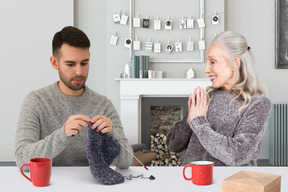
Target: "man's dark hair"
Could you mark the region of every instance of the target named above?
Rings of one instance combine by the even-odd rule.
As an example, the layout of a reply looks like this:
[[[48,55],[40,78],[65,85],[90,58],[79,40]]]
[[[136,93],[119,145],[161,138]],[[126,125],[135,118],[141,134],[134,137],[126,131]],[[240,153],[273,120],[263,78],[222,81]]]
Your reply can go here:
[[[66,26],[68,27],[65,27],[60,31],[55,34],[53,38],[52,45],[52,52],[55,57],[57,54],[57,53],[63,44],[65,43],[71,46],[76,47],[89,48],[90,46],[90,41],[86,34],[84,32],[77,28],[70,26]]]

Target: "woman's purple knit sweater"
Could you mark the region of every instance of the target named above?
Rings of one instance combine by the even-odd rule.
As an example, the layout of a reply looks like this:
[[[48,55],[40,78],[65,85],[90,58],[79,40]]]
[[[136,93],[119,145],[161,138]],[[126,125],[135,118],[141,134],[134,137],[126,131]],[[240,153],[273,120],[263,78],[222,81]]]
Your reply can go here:
[[[208,107],[207,117],[201,116],[195,118],[191,120],[190,124],[187,123],[187,117],[175,124],[173,128],[170,129],[167,135],[167,144],[170,151],[179,152],[187,148],[183,164],[184,165],[188,164],[192,161],[204,160],[213,161],[215,166],[256,166],[257,162],[256,161],[260,150],[260,146],[271,111],[272,105],[269,99],[264,96],[259,96],[253,97],[248,107],[244,108],[239,116],[237,111],[242,105],[244,100],[240,97],[233,101],[229,107],[230,102],[234,97],[233,93],[217,90],[214,95]]]

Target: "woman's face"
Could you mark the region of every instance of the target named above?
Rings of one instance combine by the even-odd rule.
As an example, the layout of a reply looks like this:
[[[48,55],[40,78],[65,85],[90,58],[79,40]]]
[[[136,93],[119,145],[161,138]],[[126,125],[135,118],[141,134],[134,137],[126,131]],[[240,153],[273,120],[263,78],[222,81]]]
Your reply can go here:
[[[204,72],[208,74],[212,83],[212,87],[215,88],[222,88],[226,91],[231,91],[232,87],[232,85],[235,81],[237,77],[237,74],[232,65],[228,62],[224,56],[223,50],[215,44],[211,44],[207,51],[206,56],[206,61],[207,61]],[[238,59],[235,59],[236,65]]]

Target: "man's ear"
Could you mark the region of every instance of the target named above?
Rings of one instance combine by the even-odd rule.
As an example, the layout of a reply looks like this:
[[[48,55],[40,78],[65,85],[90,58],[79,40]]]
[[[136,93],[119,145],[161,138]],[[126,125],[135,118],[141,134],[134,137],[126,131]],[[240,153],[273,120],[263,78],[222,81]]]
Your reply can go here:
[[[241,65],[241,59],[239,57],[235,57],[234,60],[236,63],[237,68],[240,69]]]
[[[50,59],[51,64],[55,70],[58,70],[59,66],[57,58],[55,56],[51,56]]]

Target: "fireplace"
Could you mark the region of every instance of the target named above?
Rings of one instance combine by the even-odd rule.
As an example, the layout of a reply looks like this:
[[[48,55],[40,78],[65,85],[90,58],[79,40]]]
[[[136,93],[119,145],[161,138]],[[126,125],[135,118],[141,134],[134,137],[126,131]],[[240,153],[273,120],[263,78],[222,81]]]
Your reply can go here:
[[[204,88],[211,85],[210,79],[202,78],[186,79],[165,78],[161,79],[115,79],[120,82],[120,116],[123,127],[125,134],[128,138],[129,144],[136,144],[146,142],[142,140],[142,112],[142,107],[141,103],[143,99],[151,97],[152,98],[163,98],[160,100],[165,100],[165,98],[183,98],[183,107],[187,107],[187,98],[193,91],[197,86],[204,87]]]
[[[187,112],[187,105],[188,97],[143,97],[141,100],[141,142],[145,144],[147,149],[150,149],[151,135],[155,137],[157,133],[167,136],[166,135],[169,129],[173,127],[174,123],[181,120]]]
[[[166,136],[168,131],[173,127],[175,123],[181,120],[186,115],[187,111],[187,105],[188,97],[142,97],[141,102],[141,142],[145,144],[147,149],[149,149],[157,155],[155,160],[151,161],[151,166],[178,166],[182,165],[182,161],[178,154],[170,151],[166,143]]]

